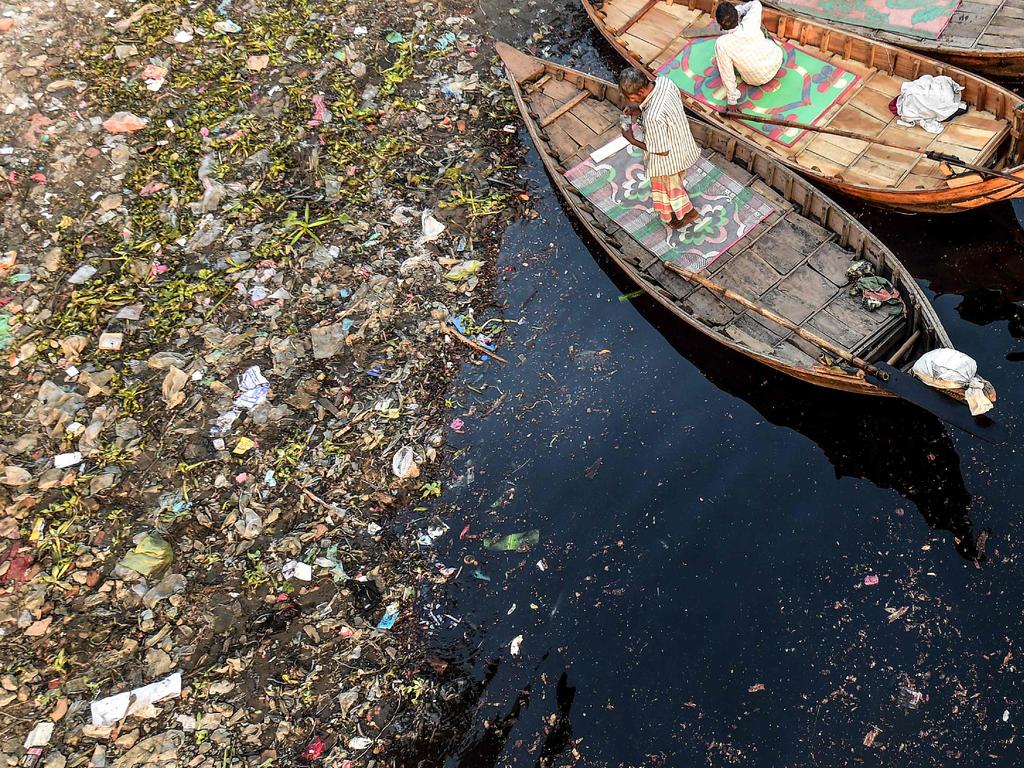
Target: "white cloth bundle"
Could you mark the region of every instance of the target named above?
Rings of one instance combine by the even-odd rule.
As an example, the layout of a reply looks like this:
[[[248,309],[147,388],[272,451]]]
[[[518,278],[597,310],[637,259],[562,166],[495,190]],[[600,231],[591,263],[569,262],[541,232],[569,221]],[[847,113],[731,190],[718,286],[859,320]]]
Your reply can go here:
[[[964,391],[971,414],[976,416],[985,413],[995,407],[984,392],[988,382],[977,375],[977,362],[964,353],[949,348],[939,348],[928,352],[918,359],[911,370],[912,374],[930,386],[940,389],[955,389]]]
[[[942,132],[944,126],[940,121],[947,119],[957,111],[968,106],[960,98],[964,88],[947,76],[936,76],[926,75],[902,85],[900,95],[897,99],[898,124],[908,126],[919,125],[930,133],[937,134]]]

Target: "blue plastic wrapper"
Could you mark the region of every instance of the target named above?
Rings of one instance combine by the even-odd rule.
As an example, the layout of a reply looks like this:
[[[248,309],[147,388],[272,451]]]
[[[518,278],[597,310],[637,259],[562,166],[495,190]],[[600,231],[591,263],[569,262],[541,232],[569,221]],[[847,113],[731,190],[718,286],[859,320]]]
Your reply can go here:
[[[376,627],[379,629],[388,630],[393,627],[399,615],[399,611],[396,609],[392,609],[388,608]]]

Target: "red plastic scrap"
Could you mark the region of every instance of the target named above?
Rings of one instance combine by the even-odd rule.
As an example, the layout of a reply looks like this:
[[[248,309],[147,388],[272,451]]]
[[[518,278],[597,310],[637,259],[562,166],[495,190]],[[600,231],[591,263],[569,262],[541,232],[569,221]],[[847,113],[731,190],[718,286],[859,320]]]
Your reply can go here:
[[[15,539],[10,546],[0,557],[0,566],[7,561],[11,564],[0,577],[0,582],[12,581],[17,582],[26,580],[26,573],[33,563],[33,556],[26,552],[18,554],[22,544],[20,540]]]
[[[326,749],[326,745],[324,741],[321,737],[316,737],[306,748],[302,755],[302,759],[308,762],[311,762],[321,757]]]

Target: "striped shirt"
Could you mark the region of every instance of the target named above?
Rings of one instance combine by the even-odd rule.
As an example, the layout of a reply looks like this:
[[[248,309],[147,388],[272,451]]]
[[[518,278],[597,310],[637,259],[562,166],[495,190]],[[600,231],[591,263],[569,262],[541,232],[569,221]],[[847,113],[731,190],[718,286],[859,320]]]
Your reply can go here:
[[[658,76],[652,91],[641,104],[641,122],[648,151],[646,159],[648,177],[667,176],[684,171],[696,163],[700,156],[700,150],[693,138],[678,87],[666,76]],[[666,156],[655,153],[668,152]]]
[[[764,85],[776,76],[783,63],[783,48],[766,36],[762,29],[762,6],[760,0],[752,0],[737,6],[740,19],[738,26],[717,39],[715,47],[717,63],[721,78],[726,90],[728,105],[736,105],[740,101],[741,95],[736,78],[737,71],[746,84],[757,86]]]

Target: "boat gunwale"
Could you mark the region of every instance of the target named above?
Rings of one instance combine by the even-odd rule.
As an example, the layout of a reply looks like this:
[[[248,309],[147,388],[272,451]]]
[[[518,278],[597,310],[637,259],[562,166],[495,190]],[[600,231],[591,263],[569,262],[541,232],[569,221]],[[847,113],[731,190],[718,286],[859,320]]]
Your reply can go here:
[[[833,374],[826,371],[804,368],[755,351],[716,331],[684,311],[677,301],[665,296],[635,267],[626,261],[606,235],[590,222],[591,217],[577,202],[578,193],[564,177],[565,166],[548,151],[548,142],[539,134],[537,122],[532,116],[518,80],[502,56],[507,79],[527,130],[542,161],[561,197],[572,210],[577,220],[615,264],[650,296],[674,315],[703,334],[737,352],[794,377],[826,388],[883,397],[895,396],[858,374]],[[934,334],[937,346],[953,346],[933,306],[912,276],[890,250],[849,213],[828,196],[751,142],[728,133],[717,126],[696,122],[700,129],[737,141],[755,156],[759,156],[793,183],[802,187],[807,194],[822,201],[826,210],[837,212],[848,226],[860,232],[865,241],[874,246],[885,266],[892,271],[893,281],[913,295],[913,305],[917,311],[916,322],[906,324],[910,334],[919,329]],[[618,91],[612,83],[576,70],[530,56],[532,60],[543,66],[546,72],[560,72],[604,87],[614,93]],[[850,232],[842,233],[830,224],[798,211],[801,216],[848,240]],[[763,181],[769,183],[753,164],[745,169]],[[522,57],[529,55],[507,46]],[[506,44],[498,43],[499,55]],[[615,100],[606,96],[606,100],[617,106]]]

